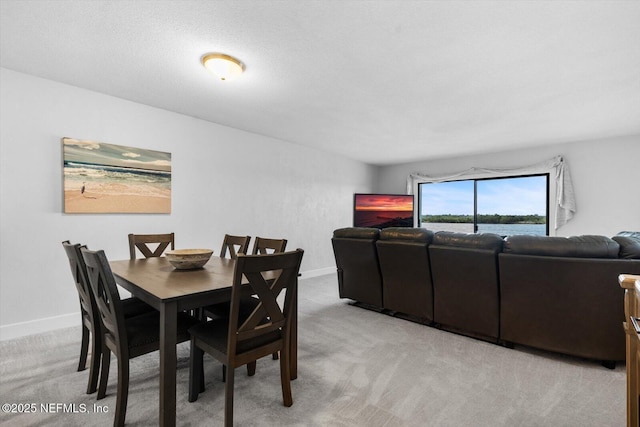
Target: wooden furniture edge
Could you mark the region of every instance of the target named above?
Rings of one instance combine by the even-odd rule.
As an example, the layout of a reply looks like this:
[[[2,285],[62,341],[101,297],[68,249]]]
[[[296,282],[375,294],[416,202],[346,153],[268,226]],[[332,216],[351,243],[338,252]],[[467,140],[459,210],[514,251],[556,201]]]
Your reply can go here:
[[[619,281],[621,287],[625,289],[632,289],[636,286],[636,281],[640,281],[640,275],[622,274],[621,273],[618,277],[618,281]]]

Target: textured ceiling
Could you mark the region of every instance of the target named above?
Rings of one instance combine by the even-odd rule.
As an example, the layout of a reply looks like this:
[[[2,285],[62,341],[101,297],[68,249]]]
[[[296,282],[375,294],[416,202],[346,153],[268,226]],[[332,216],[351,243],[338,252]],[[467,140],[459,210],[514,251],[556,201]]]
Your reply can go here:
[[[237,128],[380,165],[640,133],[640,1],[460,1],[340,1],[270,0],[56,1],[0,0],[0,66],[7,68]],[[240,80],[218,83],[198,62],[202,54],[217,50],[240,58],[248,67]]]

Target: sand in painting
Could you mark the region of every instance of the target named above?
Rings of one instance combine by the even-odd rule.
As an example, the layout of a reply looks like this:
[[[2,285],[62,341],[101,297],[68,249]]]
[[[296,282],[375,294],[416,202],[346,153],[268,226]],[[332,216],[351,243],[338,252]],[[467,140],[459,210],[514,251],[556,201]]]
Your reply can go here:
[[[110,194],[87,191],[82,195],[77,189],[69,191],[65,191],[65,209],[66,213],[171,213],[171,199],[168,197]]]

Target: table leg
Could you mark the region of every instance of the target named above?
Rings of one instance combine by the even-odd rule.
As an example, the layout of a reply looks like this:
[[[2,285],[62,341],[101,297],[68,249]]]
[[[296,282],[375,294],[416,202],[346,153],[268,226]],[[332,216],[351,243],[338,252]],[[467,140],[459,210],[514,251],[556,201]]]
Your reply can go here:
[[[160,312],[160,378],[159,425],[167,427],[176,425],[176,384],[177,352],[176,348],[177,342],[177,302],[169,302],[162,304]]]

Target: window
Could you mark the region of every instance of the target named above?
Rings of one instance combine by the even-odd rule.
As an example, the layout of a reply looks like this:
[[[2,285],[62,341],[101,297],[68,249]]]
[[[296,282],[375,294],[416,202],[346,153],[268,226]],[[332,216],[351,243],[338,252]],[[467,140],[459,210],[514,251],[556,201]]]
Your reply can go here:
[[[493,233],[505,236],[515,234],[548,235],[549,197],[549,174],[535,175],[428,183],[419,183],[419,226],[435,231],[449,231],[471,233]]]

